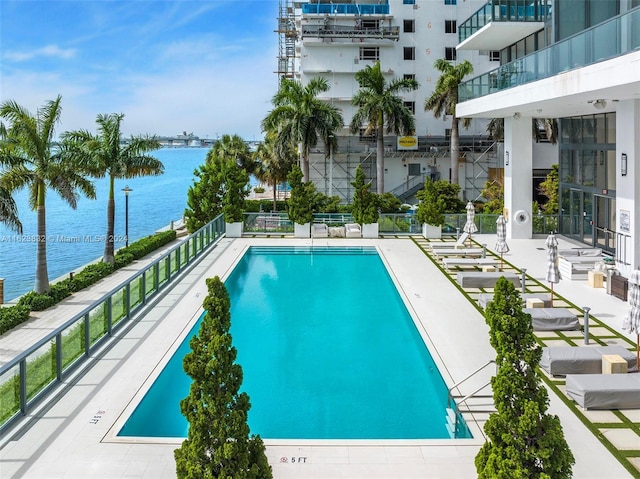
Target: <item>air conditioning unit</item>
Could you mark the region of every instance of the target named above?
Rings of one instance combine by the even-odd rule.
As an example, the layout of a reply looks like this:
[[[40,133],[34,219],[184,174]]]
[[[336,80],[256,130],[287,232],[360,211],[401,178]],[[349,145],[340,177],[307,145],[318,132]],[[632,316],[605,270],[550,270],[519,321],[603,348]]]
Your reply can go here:
[[[354,64],[359,64],[359,59],[360,58],[356,57],[354,59]]]

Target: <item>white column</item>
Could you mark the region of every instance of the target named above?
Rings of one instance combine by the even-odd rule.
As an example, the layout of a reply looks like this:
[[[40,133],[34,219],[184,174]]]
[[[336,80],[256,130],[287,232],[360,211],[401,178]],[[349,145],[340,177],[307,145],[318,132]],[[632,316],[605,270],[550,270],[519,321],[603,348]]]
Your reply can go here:
[[[504,206],[507,211],[507,237],[515,239],[527,239],[532,237],[532,178],[533,154],[531,117],[509,117],[504,119],[504,156],[505,160],[504,175]]]
[[[617,269],[625,276],[629,276],[632,270],[640,268],[640,209],[637,204],[640,199],[640,134],[640,100],[628,100],[619,102],[616,108],[616,227],[617,234],[616,249]],[[623,175],[623,155],[626,155],[626,175]]]

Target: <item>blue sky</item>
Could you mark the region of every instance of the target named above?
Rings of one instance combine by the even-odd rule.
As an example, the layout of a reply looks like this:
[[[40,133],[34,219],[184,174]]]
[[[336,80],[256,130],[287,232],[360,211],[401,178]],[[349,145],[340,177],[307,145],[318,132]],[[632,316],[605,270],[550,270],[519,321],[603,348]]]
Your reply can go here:
[[[35,114],[36,108],[62,94],[62,120],[56,132],[79,129],[95,130],[95,118],[98,113],[125,113],[122,131],[126,136],[142,134],[175,135],[184,131],[211,138],[227,133],[240,135],[247,140],[261,139],[260,122],[271,108],[270,100],[277,88],[276,63],[278,37],[276,33],[278,0],[183,0],[177,1],[143,0],[114,1],[110,0],[18,0],[0,0],[0,100],[14,100]]]

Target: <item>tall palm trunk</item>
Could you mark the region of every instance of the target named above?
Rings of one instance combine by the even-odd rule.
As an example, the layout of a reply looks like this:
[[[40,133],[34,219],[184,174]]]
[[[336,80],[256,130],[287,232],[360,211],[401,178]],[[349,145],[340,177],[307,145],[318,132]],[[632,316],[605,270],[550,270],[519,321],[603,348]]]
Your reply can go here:
[[[382,121],[380,121],[377,127],[377,135],[376,142],[377,146],[376,150],[376,171],[377,177],[376,182],[377,194],[384,194],[384,126]]]
[[[273,185],[273,205],[272,212],[275,213],[276,213],[277,209],[277,182],[274,178]]]
[[[307,145],[302,145],[301,152],[301,168],[303,175],[302,182],[306,182],[310,181],[309,168],[309,150]]]
[[[44,185],[39,182],[37,196],[37,253],[36,270],[35,291],[40,294],[48,292],[50,288],[49,284],[48,273],[46,247],[46,218]]]
[[[107,209],[107,235],[105,241],[105,246],[103,258],[103,261],[111,264],[115,264],[114,253],[114,222],[115,212],[114,189],[114,177],[110,175],[110,188]]]
[[[451,184],[459,184],[459,129],[458,120],[455,114],[452,119],[451,140]],[[462,188],[460,190],[462,193]]]

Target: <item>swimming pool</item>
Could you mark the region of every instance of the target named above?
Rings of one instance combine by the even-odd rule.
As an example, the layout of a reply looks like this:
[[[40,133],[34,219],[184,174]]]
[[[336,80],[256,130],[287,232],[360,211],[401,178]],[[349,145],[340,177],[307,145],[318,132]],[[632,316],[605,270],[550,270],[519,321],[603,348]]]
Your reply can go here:
[[[444,422],[448,390],[375,248],[253,248],[248,249],[225,282],[232,302],[232,336],[244,374],[243,390],[252,398],[249,422],[252,432],[269,439],[436,439],[451,438]],[[121,429],[117,436],[168,437],[187,437],[188,423],[179,411],[179,401],[188,394],[190,379],[182,370],[182,359],[189,350],[188,339],[200,328],[197,323]],[[468,429],[463,426],[457,437],[470,437]]]

